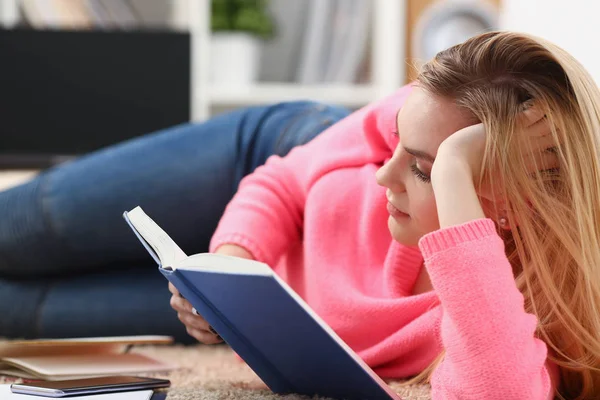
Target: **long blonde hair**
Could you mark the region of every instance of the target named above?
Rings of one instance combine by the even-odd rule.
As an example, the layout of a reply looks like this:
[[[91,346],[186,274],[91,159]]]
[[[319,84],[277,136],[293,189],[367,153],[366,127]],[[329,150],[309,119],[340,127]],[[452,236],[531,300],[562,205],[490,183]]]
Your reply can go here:
[[[508,32],[493,32],[480,35],[440,53],[423,67],[417,80],[419,85],[432,94],[452,99],[459,106],[468,110],[486,126],[488,138],[481,177],[491,180],[498,177],[491,187],[501,188],[510,221],[517,221],[509,234],[498,229],[505,242],[507,256],[512,265],[517,286],[524,296],[526,311],[537,316],[538,320],[536,335],[548,345],[550,360],[559,366],[562,381],[556,396],[569,399],[600,398],[600,93],[593,79],[575,59],[559,47],[536,37]],[[517,117],[526,102],[532,103],[544,112],[551,127],[555,145],[551,150],[558,158],[557,168],[528,173],[516,138],[522,128]],[[433,371],[443,358],[443,353],[412,382],[429,380]]]

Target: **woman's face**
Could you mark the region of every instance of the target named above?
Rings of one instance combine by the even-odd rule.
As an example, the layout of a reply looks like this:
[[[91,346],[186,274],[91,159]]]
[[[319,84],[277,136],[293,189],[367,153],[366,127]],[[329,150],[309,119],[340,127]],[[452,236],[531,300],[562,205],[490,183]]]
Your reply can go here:
[[[390,215],[388,222],[389,229],[394,239],[405,245],[414,246],[422,236],[439,228],[435,197],[429,180],[432,167],[439,146],[448,137],[455,132],[474,123],[472,117],[449,100],[432,95],[416,86],[405,102],[397,117],[397,131],[399,135],[399,143],[391,159],[377,171],[378,184],[387,188],[386,193]]]

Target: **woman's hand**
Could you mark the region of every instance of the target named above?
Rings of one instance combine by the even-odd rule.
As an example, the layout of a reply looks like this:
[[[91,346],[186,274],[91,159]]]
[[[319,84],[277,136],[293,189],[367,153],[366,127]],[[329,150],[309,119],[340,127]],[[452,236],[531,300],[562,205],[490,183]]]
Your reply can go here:
[[[493,192],[491,187],[486,187],[486,181],[479,188],[480,175],[486,143],[486,130],[483,124],[479,123],[462,129],[451,135],[440,145],[432,169],[431,180],[436,200],[439,221],[442,228],[467,222],[476,219],[485,217],[478,195],[492,202],[501,200],[492,196]],[[524,150],[523,156],[529,169],[534,172],[536,168],[543,169],[554,168],[557,164],[556,154],[544,150],[554,146],[550,128],[543,114],[533,106],[523,112],[519,117],[525,129],[518,136],[521,143],[515,147]],[[500,194],[495,191],[496,197]]]
[[[172,294],[170,302],[171,307],[176,311],[177,311],[179,320],[186,326],[187,333],[202,343],[207,344],[215,344],[223,341],[220,336],[216,333],[204,318],[197,314],[190,303],[182,297],[173,284],[169,283],[169,289]]]
[[[213,344],[223,342],[222,338],[218,335],[203,317],[198,314],[190,303],[182,297],[173,284],[169,283],[169,289],[172,294],[170,302],[171,307],[178,313],[179,320],[186,326],[188,334],[204,344]],[[226,244],[219,247],[214,253],[249,259],[253,259],[252,255],[245,249],[239,246],[230,244]]]
[[[435,163],[432,168],[432,177],[442,169],[451,168],[461,168],[469,172],[475,184],[479,183],[486,141],[486,130],[483,124],[479,123],[462,129],[448,137],[439,147]],[[555,167],[557,163],[556,155],[552,152],[546,150],[554,146],[551,130],[542,112],[533,106],[519,114],[520,122],[525,128],[517,137],[520,142],[515,148],[522,149],[524,158],[529,172],[533,173],[537,169],[547,169]],[[491,200],[491,189],[484,186],[477,189],[480,195]]]

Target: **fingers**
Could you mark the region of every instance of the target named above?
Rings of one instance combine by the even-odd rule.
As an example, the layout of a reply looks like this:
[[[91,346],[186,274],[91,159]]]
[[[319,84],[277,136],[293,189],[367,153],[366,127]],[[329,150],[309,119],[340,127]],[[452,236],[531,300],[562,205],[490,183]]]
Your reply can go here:
[[[197,330],[193,328],[187,327],[187,333],[194,338],[200,342],[206,344],[213,344],[222,343],[223,341],[219,336],[206,331]]]
[[[181,295],[177,289],[169,282],[169,290],[172,294],[170,301],[170,304],[173,309],[177,311],[177,315],[179,319],[186,327],[187,333],[202,343],[207,344],[214,344],[223,342],[222,338],[216,333],[205,319],[196,313],[192,305],[185,299]]]
[[[522,144],[527,143],[522,149],[529,151],[542,161],[552,164],[557,160],[556,156],[553,152],[548,155],[547,149],[556,147],[555,137],[553,137],[551,127],[549,122],[543,113],[536,106],[531,106],[521,113],[521,117],[526,127],[524,133],[520,136]]]
[[[533,153],[540,152],[545,152],[551,148],[555,148],[557,144],[556,143],[555,139],[552,134],[548,134],[544,136],[537,136],[529,138],[528,142],[524,148],[525,149]]]
[[[179,312],[184,312],[189,313],[191,314],[193,312],[191,303],[190,303],[185,299],[178,294],[173,294],[172,298],[171,296],[170,304],[172,308]]]
[[[195,329],[204,331],[211,332],[211,328],[207,321],[200,316],[189,313],[183,312],[178,312],[178,318],[187,326]]]
[[[546,151],[542,152],[538,152],[530,157],[526,158],[526,170],[530,173],[535,173],[535,171],[542,171],[560,167],[558,157],[554,153]]]
[[[179,292],[171,282],[169,282],[168,286],[169,290],[173,295],[178,296],[181,294]]]
[[[558,167],[558,156],[553,150],[557,145],[554,137],[551,133],[551,129],[547,120],[543,118],[533,125],[527,128],[523,138],[526,143],[522,143],[522,150],[528,153],[526,156],[528,167],[528,171],[533,172],[536,167],[540,170],[554,168]]]
[[[529,137],[540,137],[551,136],[551,129],[549,121],[544,117],[533,124],[528,126],[526,129],[527,135]]]
[[[544,113],[539,108],[532,105],[527,108],[519,114],[519,120],[523,123],[525,127],[529,127],[535,124],[541,120],[545,117]]]
[[[171,298],[171,306],[178,312],[177,315],[179,319],[186,327],[187,332],[196,339],[205,344],[212,344],[219,343],[223,341],[204,318],[193,313],[193,308],[189,302],[177,295],[173,295]]]

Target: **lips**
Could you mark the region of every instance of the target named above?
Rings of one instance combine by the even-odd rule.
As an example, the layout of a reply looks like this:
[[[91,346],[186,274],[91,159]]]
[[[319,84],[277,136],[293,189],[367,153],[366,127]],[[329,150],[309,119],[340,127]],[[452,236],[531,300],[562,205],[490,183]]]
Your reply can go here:
[[[387,211],[394,217],[408,217],[408,214],[405,213],[396,208],[391,202],[388,202],[387,205]]]

